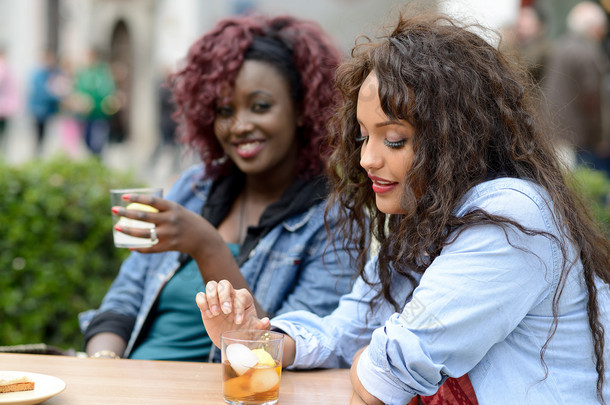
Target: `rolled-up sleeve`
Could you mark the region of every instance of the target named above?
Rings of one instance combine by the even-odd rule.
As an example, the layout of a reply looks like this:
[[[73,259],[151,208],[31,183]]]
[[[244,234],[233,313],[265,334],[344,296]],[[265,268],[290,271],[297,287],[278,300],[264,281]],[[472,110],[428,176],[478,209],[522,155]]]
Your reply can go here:
[[[306,311],[297,311],[283,314],[272,319],[271,323],[273,327],[280,329],[296,341],[296,356],[293,364],[288,369],[323,368],[342,368],[350,366],[355,352],[369,343],[372,331],[381,325],[379,321],[386,318],[385,314],[390,314],[395,311],[386,303],[382,304],[375,313],[371,312],[370,301],[376,294],[376,290],[365,282],[359,277],[355,282],[352,291],[342,297],[337,308],[329,316],[321,317]],[[367,272],[373,277],[376,260],[372,260],[367,266]]]
[[[557,283],[558,249],[553,239],[542,235],[528,235],[511,227],[504,229],[495,225],[479,225],[467,229],[458,234],[454,242],[446,247],[427,269],[413,295],[402,311],[389,317],[383,326],[374,331],[369,348],[363,354],[358,365],[358,375],[365,389],[387,404],[404,404],[415,395],[432,395],[447,377],[458,377],[467,373],[478,364],[492,347],[505,339],[521,322],[532,307],[549,298]],[[487,207],[491,213],[507,216],[533,229],[550,231],[548,219],[543,213],[549,208],[517,192],[502,190],[499,200],[508,202],[512,205]],[[547,330],[540,337],[543,343],[547,336]],[[504,198],[506,192],[511,194],[510,199]]]

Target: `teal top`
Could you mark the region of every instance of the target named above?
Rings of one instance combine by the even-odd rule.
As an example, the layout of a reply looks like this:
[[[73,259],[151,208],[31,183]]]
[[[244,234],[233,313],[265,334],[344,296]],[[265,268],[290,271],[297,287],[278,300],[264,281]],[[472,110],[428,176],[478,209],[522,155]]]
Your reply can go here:
[[[208,361],[212,343],[203,326],[200,312],[195,303],[195,295],[200,291],[204,291],[204,283],[195,261],[191,259],[171,277],[161,292],[153,314],[151,323],[143,341],[131,352],[129,359],[146,359],[182,361]],[[235,257],[239,250],[239,244],[228,243],[229,248]]]
[[[235,258],[237,258],[240,249],[240,245],[236,243],[227,243],[228,246],[232,253]]]

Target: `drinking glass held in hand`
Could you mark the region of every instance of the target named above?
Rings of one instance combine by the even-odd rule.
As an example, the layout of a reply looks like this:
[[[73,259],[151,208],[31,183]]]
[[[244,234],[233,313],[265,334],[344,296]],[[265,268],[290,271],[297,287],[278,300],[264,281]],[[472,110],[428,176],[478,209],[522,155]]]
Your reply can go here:
[[[155,227],[153,223],[128,218],[113,214],[113,234],[115,246],[122,248],[141,248],[150,247],[158,243]],[[129,189],[114,189],[110,190],[111,207],[122,207],[129,210],[135,210],[147,212],[157,212],[157,209],[148,205],[128,201],[122,198],[125,195],[131,195],[136,194],[144,196],[153,196],[162,197],[163,193],[162,188],[133,188]],[[125,234],[116,229],[117,224],[119,228],[133,228],[148,229],[150,233],[149,237],[137,237]]]

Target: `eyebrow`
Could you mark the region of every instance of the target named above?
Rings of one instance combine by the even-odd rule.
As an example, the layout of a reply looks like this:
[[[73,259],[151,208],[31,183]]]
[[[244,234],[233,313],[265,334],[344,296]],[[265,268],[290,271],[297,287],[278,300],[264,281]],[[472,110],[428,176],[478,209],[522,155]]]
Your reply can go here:
[[[269,92],[265,90],[255,90],[249,93],[248,92],[248,97],[251,97],[259,95],[264,95],[269,97],[273,97],[273,95]]]
[[[377,123],[375,125],[376,128],[380,128],[386,126],[394,125],[401,126],[405,126],[404,124],[399,121],[393,120],[387,120],[389,121],[385,121]],[[361,120],[357,118],[357,122],[361,125],[363,125]]]
[[[375,127],[378,128],[386,126],[393,125],[404,126],[403,124],[398,121],[388,120],[390,121],[386,121],[378,123],[375,124]]]

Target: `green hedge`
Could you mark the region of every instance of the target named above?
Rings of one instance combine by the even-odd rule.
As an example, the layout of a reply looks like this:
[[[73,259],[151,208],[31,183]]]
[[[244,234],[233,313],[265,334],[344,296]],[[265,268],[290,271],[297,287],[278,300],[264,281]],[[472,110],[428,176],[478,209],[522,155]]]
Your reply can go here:
[[[18,167],[0,163],[0,345],[44,343],[66,349],[82,349],[82,336],[78,327],[77,314],[84,310],[97,307],[129,251],[113,247],[109,194],[109,188],[138,185],[133,174],[113,171],[105,167],[96,159],[75,161],[59,156],[47,161],[35,160]]]
[[[590,209],[590,214],[599,224],[603,232],[610,238],[610,179],[602,171],[597,171],[582,167],[578,167],[573,173],[573,182],[572,186],[584,197]]]

